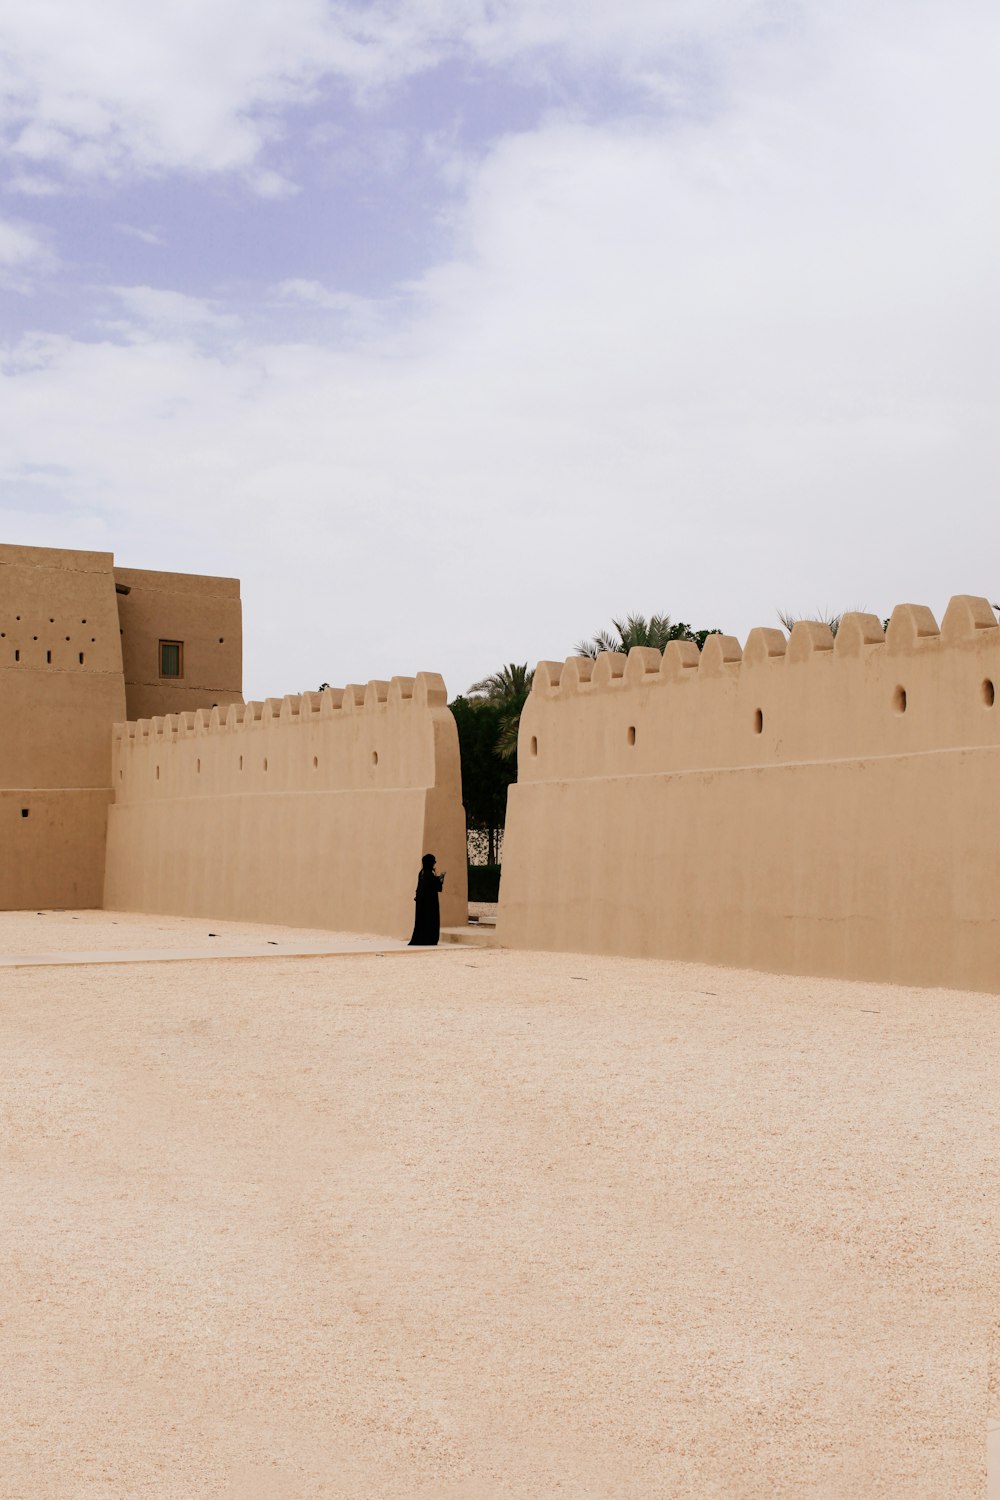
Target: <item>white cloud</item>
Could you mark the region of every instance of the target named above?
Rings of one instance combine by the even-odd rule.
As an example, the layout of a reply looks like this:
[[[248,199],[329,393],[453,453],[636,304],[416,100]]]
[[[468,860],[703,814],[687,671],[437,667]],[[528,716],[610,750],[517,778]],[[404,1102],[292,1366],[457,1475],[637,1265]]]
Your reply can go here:
[[[59,196],[63,191],[62,185],[50,177],[28,172],[17,172],[5,180],[4,187],[7,193],[38,198]]]
[[[351,337],[353,342],[362,337],[370,339],[377,334],[391,337],[403,309],[402,299],[371,299],[326,286],[318,281],[300,278],[291,278],[280,282],[274,290],[273,306],[331,314],[338,320],[343,334]]]
[[[246,173],[246,183],[258,197],[267,200],[277,201],[294,196],[299,193],[300,187],[289,178],[274,170],[255,168]]]
[[[917,5],[851,28],[840,22],[776,47],[768,66],[734,74],[732,107],[718,120],[591,127],[564,119],[502,142],[468,172],[452,258],[428,271],[361,339],[335,315],[365,310],[315,280],[285,280],[270,298],[318,316],[303,339],[265,338],[217,304],[147,287],[118,289],[132,343],[33,339],[17,347],[0,389],[0,446],[13,494],[5,537],[85,545],[99,521],[125,563],[243,574],[249,690],[260,693],[425,667],[443,669],[454,691],[504,660],[560,655],[619,610],[665,608],[696,624],[744,630],[773,620],[773,608],[924,600],[940,611],[950,591],[996,592],[997,208],[991,197],[988,62],[994,23],[984,15],[959,66],[946,21]],[[24,494],[33,484],[47,502],[38,530],[24,525]],[[49,501],[57,483],[66,509],[54,522]]]
[[[133,238],[152,246],[163,246],[165,242],[162,236],[153,230],[120,222],[114,225],[115,230],[126,237]]]
[[[280,134],[287,109],[313,100],[326,81],[346,85],[357,98],[378,97],[395,82],[451,56],[501,68],[611,70],[671,101],[704,95],[706,65],[724,69],[728,50],[751,44],[766,20],[773,30],[775,9],[767,0],[640,0],[509,0],[500,7],[487,0],[389,0],[364,6],[318,0],[202,0],[196,5],[137,6],[126,0],[46,0],[45,4],[7,6],[0,14],[0,129],[21,182],[40,181],[41,166],[84,176],[173,171],[244,173],[252,190],[271,197],[292,190],[283,175],[257,166],[261,151]]]
[[[112,288],[113,293],[125,316],[103,320],[105,327],[134,341],[161,338],[178,338],[230,336],[240,328],[240,321],[234,314],[221,311],[216,303],[171,290],[142,286]]]
[[[28,168],[44,163],[84,175],[183,170],[200,172],[247,171],[275,131],[278,110],[310,99],[319,80],[329,75],[361,86],[373,78],[383,81],[421,63],[423,54],[417,45],[404,63],[387,27],[379,37],[352,10],[309,0],[203,0],[197,5],[136,6],[125,0],[93,0],[84,7],[71,0],[50,0],[44,5],[8,6],[0,14],[0,117],[11,160]],[[276,188],[276,174],[255,175],[251,183],[266,193]]]
[[[280,283],[276,289],[279,299],[290,302],[295,302],[338,312],[351,312],[368,305],[364,300],[352,294],[330,289],[318,281],[300,278],[290,278]]]
[[[32,226],[15,220],[0,219],[0,288],[22,292],[31,292],[38,275],[51,272],[57,262],[41,233]]]

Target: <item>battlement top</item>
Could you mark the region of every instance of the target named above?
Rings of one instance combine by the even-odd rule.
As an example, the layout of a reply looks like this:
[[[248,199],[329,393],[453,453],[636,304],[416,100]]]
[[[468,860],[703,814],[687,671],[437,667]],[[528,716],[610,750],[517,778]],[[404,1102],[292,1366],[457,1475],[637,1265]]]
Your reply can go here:
[[[994,609],[984,597],[963,595],[952,597],[940,627],[927,605],[897,604],[885,629],[876,615],[854,611],[842,615],[835,635],[829,624],[806,620],[796,622],[789,637],[779,628],[759,627],[751,630],[743,647],[735,637],[721,633],[708,636],[701,651],[693,641],[670,641],[662,655],[656,648],[634,647],[627,653],[601,652],[596,658],[571,656],[562,662],[539,661],[531,692],[537,698],[563,697],[639,684],[709,681],[731,672],[752,672],[766,665],[800,665],[817,659],[852,660],[880,651],[892,659],[985,641],[1000,643],[1000,629]]]
[[[361,714],[365,715],[447,707],[447,692],[443,678],[438,673],[418,672],[415,677],[394,676],[391,680],[371,680],[366,684],[350,684],[341,688],[329,687],[319,691],[185,712],[114,725],[114,735],[117,740],[143,741],[151,738],[177,738],[197,734],[223,734],[249,731],[274,724],[299,724]]]

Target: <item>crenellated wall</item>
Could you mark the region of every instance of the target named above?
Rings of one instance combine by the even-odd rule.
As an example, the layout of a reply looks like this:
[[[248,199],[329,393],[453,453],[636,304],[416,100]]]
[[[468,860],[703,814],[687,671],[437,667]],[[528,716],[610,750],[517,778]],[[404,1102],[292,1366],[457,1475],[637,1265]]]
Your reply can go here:
[[[845,614],[835,639],[827,626],[801,621],[791,632],[754,629],[742,649],[733,637],[710,636],[701,654],[691,642],[615,656],[540,663],[519,727],[519,783],[510,789],[498,934],[501,945],[673,957],[785,971],[1000,990],[1000,628],[987,600],[964,596],[952,600],[940,628],[925,606],[897,606],[886,633],[874,615]]]
[[[116,726],[112,767],[114,803],[109,816],[105,905],[112,908],[253,920],[409,937],[413,919],[413,893],[423,852],[433,851],[448,874],[441,906],[444,925],[466,921],[465,829],[457,733],[442,679],[432,672],[315,693],[155,718]]]

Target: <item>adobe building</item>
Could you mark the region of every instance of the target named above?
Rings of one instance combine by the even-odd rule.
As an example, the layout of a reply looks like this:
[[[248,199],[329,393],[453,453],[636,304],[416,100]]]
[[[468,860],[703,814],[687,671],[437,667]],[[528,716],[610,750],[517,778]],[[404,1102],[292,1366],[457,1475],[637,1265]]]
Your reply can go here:
[[[138,717],[242,702],[242,619],[238,580],[114,568],[113,554],[0,545],[0,703],[4,726],[0,741],[0,828],[4,844],[0,868],[0,908],[97,907],[102,901],[107,813],[112,799],[111,756],[113,724]]]
[[[440,911],[445,925],[467,920],[466,844],[457,731],[442,678],[432,672],[244,704],[242,690],[242,625],[239,583],[233,579],[116,568],[111,554],[0,545],[0,709],[5,727],[0,742],[0,908],[110,908],[306,925],[408,937],[413,919],[413,891],[422,853],[433,849],[448,877]]]
[[[925,606],[898,605],[886,630],[873,615],[845,614],[837,634],[815,622],[751,631],[744,647],[725,634],[666,648],[540,663],[519,726],[519,781],[510,791],[497,935],[502,946],[676,958],[774,971],[1000,991],[1000,627],[986,599],[957,596],[939,625]],[[466,846],[457,731],[442,678],[432,672],[244,704],[239,583],[230,579],[118,569],[109,554],[0,546],[0,908],[105,907],[407,936],[419,856],[430,849],[449,873],[440,911],[445,926],[467,919]]]

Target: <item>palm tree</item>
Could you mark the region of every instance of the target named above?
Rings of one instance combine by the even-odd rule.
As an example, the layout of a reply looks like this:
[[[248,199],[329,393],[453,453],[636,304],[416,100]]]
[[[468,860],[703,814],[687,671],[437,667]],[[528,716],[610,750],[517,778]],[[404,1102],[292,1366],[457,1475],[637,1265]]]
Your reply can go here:
[[[526,695],[530,688],[534,673],[526,665],[510,663],[470,686],[467,691],[469,696],[484,697],[493,702],[506,702],[517,697]]]
[[[532,684],[534,673],[527,665],[510,663],[470,686],[468,692],[471,701],[489,702],[500,710],[499,729],[495,754],[508,761],[516,757],[520,715]]]
[[[652,614],[648,620],[642,614],[631,614],[624,620],[612,620],[613,631],[603,630],[597,631],[592,639],[579,642],[574,649],[578,655],[596,658],[602,651],[627,653],[634,646],[654,647],[662,653],[668,643],[673,640],[693,640],[700,649],[709,634],[719,633],[713,629],[693,630],[688,623],[674,622],[668,614]]]

